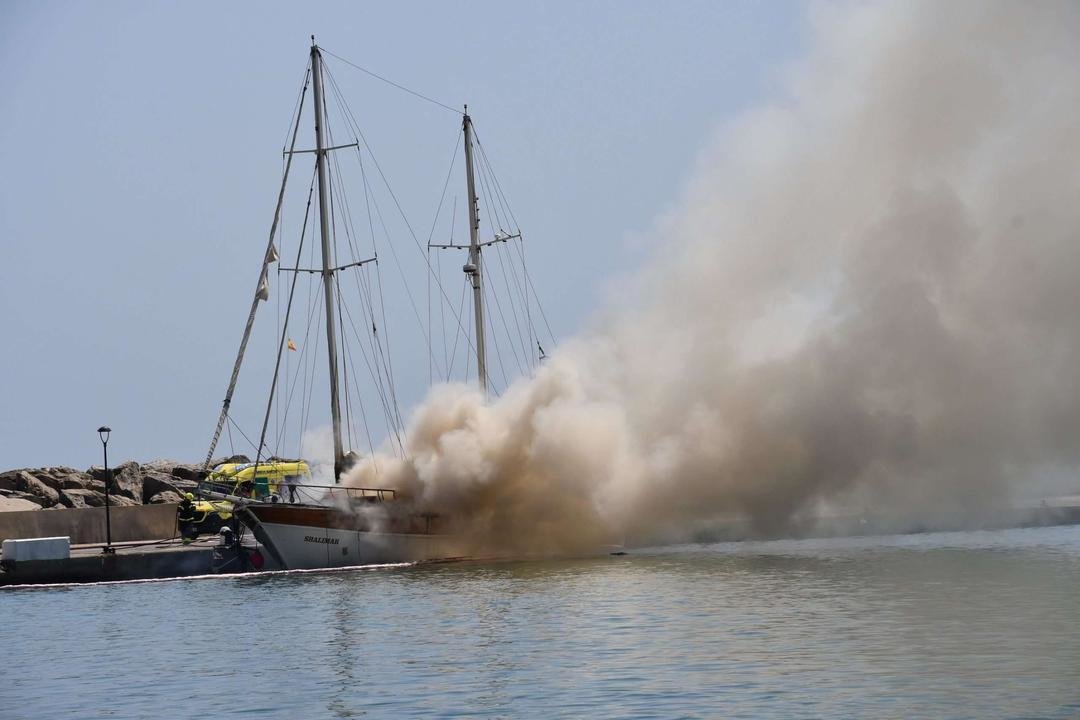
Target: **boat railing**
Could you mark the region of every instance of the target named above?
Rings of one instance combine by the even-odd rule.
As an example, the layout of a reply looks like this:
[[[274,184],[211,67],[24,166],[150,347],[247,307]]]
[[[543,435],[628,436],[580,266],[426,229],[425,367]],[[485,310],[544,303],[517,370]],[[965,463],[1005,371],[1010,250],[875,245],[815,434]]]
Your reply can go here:
[[[359,487],[351,486],[280,482],[275,483],[273,493],[251,495],[240,490],[235,483],[223,483],[206,480],[200,483],[199,490],[202,495],[212,494],[264,501],[275,495],[283,502],[324,502],[329,499],[375,502],[397,499],[397,490],[389,488]],[[257,492],[257,486],[249,486],[253,491]]]
[[[309,489],[322,490],[324,495],[331,498],[338,498],[345,497],[351,499],[376,500],[392,500],[396,498],[396,490],[388,488],[375,488],[333,485],[295,484],[297,492]],[[284,482],[279,489],[279,494],[287,494],[289,486]]]

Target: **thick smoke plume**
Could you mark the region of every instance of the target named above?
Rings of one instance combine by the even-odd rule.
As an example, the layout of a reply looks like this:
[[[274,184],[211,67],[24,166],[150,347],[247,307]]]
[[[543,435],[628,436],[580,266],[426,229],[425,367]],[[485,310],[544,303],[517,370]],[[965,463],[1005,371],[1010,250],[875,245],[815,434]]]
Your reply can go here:
[[[975,507],[1007,502],[1041,473],[1075,469],[1080,453],[1080,10],[1076,3],[906,3],[817,7],[811,11],[812,39],[806,56],[790,73],[784,96],[724,129],[704,156],[683,200],[657,227],[655,258],[587,332],[564,344],[539,371],[487,404],[471,388],[436,387],[408,427],[408,461],[368,457],[347,479],[354,484],[399,486],[421,503],[458,518],[491,546],[534,552],[574,550],[614,537],[664,534],[736,514],[769,531],[826,506],[885,511]]]

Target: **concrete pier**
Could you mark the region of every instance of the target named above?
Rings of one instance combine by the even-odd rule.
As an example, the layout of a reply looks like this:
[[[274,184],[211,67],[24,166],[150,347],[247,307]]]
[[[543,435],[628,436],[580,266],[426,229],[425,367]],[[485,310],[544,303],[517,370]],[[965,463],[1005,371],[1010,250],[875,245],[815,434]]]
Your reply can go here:
[[[100,544],[72,546],[70,558],[51,560],[32,560],[2,563],[0,570],[0,585],[96,582],[171,578],[227,572],[243,572],[256,570],[262,556],[257,546],[247,545],[240,549],[221,547],[218,537],[207,537],[185,546],[178,540],[113,544],[114,553],[104,553]]]

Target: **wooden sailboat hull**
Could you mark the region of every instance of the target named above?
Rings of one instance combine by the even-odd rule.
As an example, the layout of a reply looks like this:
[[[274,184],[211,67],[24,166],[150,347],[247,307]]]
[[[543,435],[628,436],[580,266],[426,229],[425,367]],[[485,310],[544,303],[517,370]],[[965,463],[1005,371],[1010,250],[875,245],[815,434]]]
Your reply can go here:
[[[397,518],[381,517],[376,520],[366,513],[329,507],[279,504],[249,505],[241,516],[254,532],[256,537],[278,561],[284,569],[310,569],[344,567],[361,565],[428,561],[455,558],[455,536],[439,533],[437,519],[430,516],[412,515]]]

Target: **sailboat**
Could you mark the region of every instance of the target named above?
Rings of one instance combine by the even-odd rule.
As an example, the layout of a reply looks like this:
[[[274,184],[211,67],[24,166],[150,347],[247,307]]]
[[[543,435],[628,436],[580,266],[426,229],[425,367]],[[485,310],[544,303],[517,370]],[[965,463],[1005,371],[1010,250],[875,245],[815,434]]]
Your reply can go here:
[[[254,467],[231,465],[210,475],[200,488],[201,497],[231,503],[234,516],[255,535],[277,567],[284,569],[312,569],[388,563],[432,561],[460,557],[462,547],[447,518],[435,509],[419,508],[394,488],[362,488],[341,486],[342,477],[358,458],[345,450],[342,433],[338,339],[335,275],[348,267],[362,265],[364,261],[338,266],[331,248],[330,185],[327,177],[329,153],[355,145],[331,145],[326,132],[327,117],[323,51],[312,38],[309,69],[302,89],[271,230],[259,280],[225,398],[204,467],[207,471],[227,418],[257,309],[267,295],[268,266],[279,259],[275,243],[286,185],[294,156],[313,151],[322,267],[306,271],[321,274],[329,377],[330,420],[333,439],[333,485],[320,486],[305,483],[301,502],[289,502],[284,484],[268,484],[267,478],[282,475],[276,459],[261,457],[271,410],[268,402]],[[485,342],[484,293],[481,250],[488,245],[506,242],[517,234],[497,233],[494,239],[481,243],[479,211],[474,164],[474,128],[466,105],[462,121],[469,227],[469,245],[435,245],[430,247],[468,249],[468,259],[463,268],[472,291],[477,380],[486,394],[489,382]],[[295,150],[309,78],[312,91],[315,149]],[[241,466],[262,490],[243,494],[219,480]],[[287,336],[283,332],[278,341],[278,360],[271,389],[272,400]],[[286,268],[298,275],[302,268]]]

